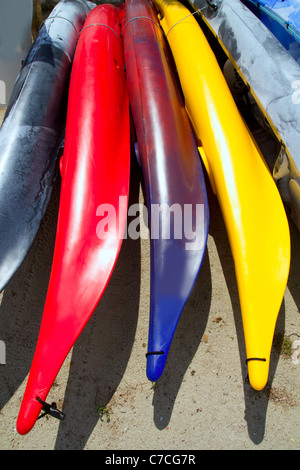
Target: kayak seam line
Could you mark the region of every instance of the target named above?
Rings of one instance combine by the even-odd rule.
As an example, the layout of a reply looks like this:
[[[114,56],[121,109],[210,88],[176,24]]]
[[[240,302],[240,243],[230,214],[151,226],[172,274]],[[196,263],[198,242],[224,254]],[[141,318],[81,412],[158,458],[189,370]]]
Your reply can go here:
[[[78,34],[78,32],[74,24],[67,18],[60,16],[56,16],[50,17],[50,16],[44,20],[41,24],[39,28],[39,32],[43,26],[44,26],[47,21],[50,21],[56,19],[61,19],[65,20],[71,24],[75,30],[76,34]],[[48,26],[51,27],[51,25]]]
[[[125,28],[128,24],[129,23],[134,20],[139,19],[146,19],[154,23],[159,29],[161,32],[161,29],[160,24],[153,19],[145,16],[140,16],[132,18],[131,19],[127,21],[123,27],[123,32]]]
[[[81,34],[85,29],[90,27],[93,26],[103,26],[107,28],[113,32],[121,42],[121,38],[112,28],[107,25],[103,23],[92,23],[94,24],[87,25],[83,28],[82,29],[79,34],[80,36]]]
[[[192,16],[198,13],[202,13],[200,12],[205,8],[206,8],[206,6],[204,7],[200,8],[202,9],[197,9],[196,11],[191,13],[183,18],[182,18],[175,23],[168,31],[166,34],[167,37],[168,35],[174,27],[191,16]]]

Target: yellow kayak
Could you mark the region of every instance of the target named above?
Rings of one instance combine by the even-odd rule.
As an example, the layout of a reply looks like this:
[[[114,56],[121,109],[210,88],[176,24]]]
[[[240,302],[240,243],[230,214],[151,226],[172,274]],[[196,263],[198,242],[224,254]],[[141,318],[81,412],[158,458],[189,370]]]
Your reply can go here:
[[[281,305],[288,277],[290,261],[290,239],[288,222],[280,195],[270,172],[264,160],[241,117],[215,57],[200,27],[192,14],[180,3],[175,0],[153,0],[159,14],[161,24],[173,54],[185,99],[186,108],[196,135],[201,143],[201,153],[214,189],[218,197],[226,227],[234,260],[243,322],[250,385],[257,390],[263,389],[268,379],[270,356],[277,316]]]

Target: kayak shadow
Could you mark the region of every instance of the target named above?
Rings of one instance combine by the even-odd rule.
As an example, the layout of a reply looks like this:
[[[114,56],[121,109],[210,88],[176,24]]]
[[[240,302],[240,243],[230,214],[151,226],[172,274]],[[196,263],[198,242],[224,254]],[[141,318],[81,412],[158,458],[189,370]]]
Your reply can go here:
[[[252,388],[248,379],[248,371],[246,361],[246,356],[244,332],[237,284],[234,263],[228,238],[220,207],[216,198],[209,203],[213,205],[214,220],[218,221],[216,224],[212,223],[211,231],[217,250],[228,291],[230,296],[234,319],[240,357],[241,371],[241,381],[243,382],[245,406],[245,411],[244,418],[247,424],[248,435],[254,444],[258,445],[263,441],[265,433],[266,417],[271,387],[279,359],[280,351],[280,345],[274,341],[271,353],[268,383],[262,391],[257,391]],[[278,316],[274,334],[274,338],[280,338],[284,332],[285,318],[285,305],[283,300]]]
[[[60,190],[60,177],[57,177],[47,209],[34,242],[23,262],[2,293],[2,302],[0,298],[0,338],[6,345],[6,365],[0,368],[0,410],[9,401],[26,377],[31,367],[37,341],[50,277],[56,232]]]
[[[100,419],[99,410],[105,409],[121,381],[129,361],[135,337],[139,308],[140,284],[140,239],[133,240],[129,237],[123,241],[117,262],[105,291],[88,323],[73,347],[69,375],[64,397],[63,411],[66,415],[66,419],[60,423],[55,445],[56,450],[67,449],[82,450]],[[129,205],[139,202],[140,172],[134,158],[132,162]]]
[[[212,288],[211,283],[211,278],[209,256],[206,250],[200,271],[191,293],[180,317],[169,352],[165,368],[162,377],[155,384],[154,388],[153,403],[152,401],[154,415],[153,417],[155,425],[159,430],[165,429],[168,425],[171,419],[175,401],[184,377],[189,366],[198,349],[205,330],[210,309]]]

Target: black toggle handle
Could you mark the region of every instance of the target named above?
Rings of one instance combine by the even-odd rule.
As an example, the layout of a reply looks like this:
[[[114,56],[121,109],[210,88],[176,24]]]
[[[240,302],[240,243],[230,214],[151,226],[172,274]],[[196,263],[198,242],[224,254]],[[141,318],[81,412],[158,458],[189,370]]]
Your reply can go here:
[[[57,409],[57,406],[55,402],[54,401],[51,405],[47,403],[40,399],[40,397],[36,397],[37,401],[38,401],[43,405],[42,410],[45,412],[39,416],[38,419],[39,419],[47,415],[49,415],[57,419],[62,420],[65,418],[65,414],[61,411]]]

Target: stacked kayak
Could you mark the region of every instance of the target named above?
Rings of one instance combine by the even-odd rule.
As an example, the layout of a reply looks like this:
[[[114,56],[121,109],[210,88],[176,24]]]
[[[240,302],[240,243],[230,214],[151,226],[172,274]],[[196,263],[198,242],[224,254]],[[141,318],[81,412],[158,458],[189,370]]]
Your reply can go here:
[[[27,434],[35,423],[42,409],[59,418],[63,417],[60,412],[46,403],[46,398],[56,376],[68,353],[92,314],[107,285],[119,254],[127,218],[130,165],[130,137],[129,104],[125,77],[120,25],[123,10],[113,5],[100,5],[90,12],[81,31],[74,58],[70,83],[64,152],[60,165],[62,179],[57,231],[52,268],[39,337],[17,423],[17,429],[20,434]],[[102,206],[113,208],[119,226],[110,225],[104,234],[97,228],[103,215]]]
[[[281,147],[277,160],[273,168],[273,175],[283,200],[291,214],[298,228],[300,229],[300,85],[300,66],[287,50],[263,23],[239,0],[217,0],[211,3],[204,0],[189,0],[191,7],[199,12],[201,18],[215,37],[247,86],[264,116],[267,120]],[[286,2],[280,2],[284,6]]]
[[[245,5],[261,20],[276,37],[289,52],[294,59],[300,64],[300,0],[266,0],[262,1],[254,0],[241,0]]]
[[[244,329],[249,380],[254,389],[261,390],[267,382],[271,349],[276,321],[283,297],[288,277],[290,258],[290,245],[289,228],[283,204],[274,181],[267,167],[239,113],[216,59],[203,33],[193,15],[180,3],[175,0],[155,0],[154,2],[160,13],[161,23],[174,57],[185,99],[185,104],[196,134],[201,142],[209,174],[218,197],[223,215],[234,260]]]
[[[56,239],[51,273],[38,340],[17,422],[17,431],[24,435],[31,430],[42,411],[63,420],[64,414],[46,402],[51,387],[66,357],[92,315],[108,284],[120,251],[127,218],[130,171],[130,109],[132,114],[136,136],[136,153],[141,167],[149,216],[151,269],[150,284],[150,314],[147,362],[147,377],[154,382],[162,376],[177,326],[202,264],[208,236],[209,211],[201,156],[212,186],[219,199],[234,259],[244,330],[249,380],[254,389],[261,390],[267,383],[274,331],[288,277],[290,258],[289,227],[281,198],[271,173],[237,108],[215,56],[194,16],[178,0],[154,0],[155,10],[149,0],[127,0],[121,5],[103,4],[96,7],[83,0],[62,0],[44,23],[21,70],[0,133],[0,232],[3,240],[0,250],[0,289],[4,287],[24,258],[35,236],[51,193],[59,149],[64,138],[64,152],[60,160],[61,190]],[[222,47],[240,71],[244,62],[238,63],[241,53],[238,41],[230,43],[234,29],[227,30],[226,21],[238,17],[248,33],[261,31],[269,38],[274,36],[240,1],[225,1],[205,2],[201,11],[202,17],[213,32],[223,38]],[[260,103],[278,135],[285,135],[283,146],[289,161],[290,175],[296,175],[298,170],[287,128],[280,128],[271,104],[266,108]],[[266,53],[266,63],[273,69],[280,55],[289,67],[288,78],[292,77],[298,65],[277,40]],[[277,78],[268,98],[273,100],[282,82]],[[111,209],[114,215],[111,219],[103,218]],[[203,0],[195,0],[198,8]]]
[[[158,380],[163,371],[176,327],[182,311],[196,279],[202,262],[206,246],[209,219],[207,198],[203,172],[196,144],[183,102],[172,59],[153,7],[145,0],[126,0],[126,12],[122,31],[128,88],[131,108],[137,136],[138,156],[142,169],[149,217],[151,261],[150,316],[147,361],[147,377],[153,381]],[[195,240],[188,234],[184,222],[189,217],[190,226],[197,236]],[[174,212],[174,224],[171,220],[170,211]],[[156,219],[155,212],[158,206],[160,211]],[[184,213],[190,209],[190,213]]]
[[[63,0],[54,9],[42,26],[33,44],[23,65],[14,87],[0,132],[0,291],[2,291],[23,261],[33,243],[48,204],[56,175],[57,157],[64,135],[67,97],[71,65],[79,32],[90,10],[83,0]]]

